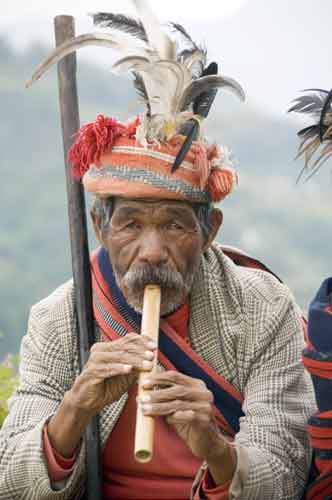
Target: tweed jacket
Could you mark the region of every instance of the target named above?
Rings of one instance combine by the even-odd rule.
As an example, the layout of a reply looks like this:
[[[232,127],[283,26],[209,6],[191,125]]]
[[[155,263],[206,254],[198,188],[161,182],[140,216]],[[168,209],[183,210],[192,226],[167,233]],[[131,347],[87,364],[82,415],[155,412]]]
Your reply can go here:
[[[297,307],[287,287],[264,271],[236,266],[216,244],[202,256],[200,267],[196,275],[190,298],[190,318],[189,329],[192,348],[221,375],[234,385],[244,396],[243,410],[245,415],[240,421],[240,429],[235,439],[235,446],[242,465],[236,472],[236,480],[230,494],[230,498],[245,499],[295,500],[301,498],[307,478],[311,455],[306,429],[307,419],[315,410],[312,385],[300,362],[303,345],[303,332]],[[62,488],[55,492],[50,483],[43,448],[42,431],[45,423],[56,411],[66,391],[70,389],[79,371],[73,285],[70,280],[32,308],[27,333],[22,340],[19,388],[9,402],[10,412],[0,432],[0,500],[65,500],[81,498],[85,450],[82,444],[74,470]],[[104,446],[127,399],[126,393],[120,400],[104,408],[100,416],[101,441]],[[100,340],[100,332],[96,327],[96,337]]]

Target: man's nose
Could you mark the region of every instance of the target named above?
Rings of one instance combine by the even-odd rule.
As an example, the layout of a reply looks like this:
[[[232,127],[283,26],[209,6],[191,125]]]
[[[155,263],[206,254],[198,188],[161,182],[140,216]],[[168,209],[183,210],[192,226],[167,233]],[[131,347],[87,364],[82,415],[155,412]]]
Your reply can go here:
[[[161,234],[156,230],[149,230],[142,233],[140,241],[139,258],[140,261],[154,265],[158,265],[167,263],[168,258],[168,252],[165,243],[165,241]]]

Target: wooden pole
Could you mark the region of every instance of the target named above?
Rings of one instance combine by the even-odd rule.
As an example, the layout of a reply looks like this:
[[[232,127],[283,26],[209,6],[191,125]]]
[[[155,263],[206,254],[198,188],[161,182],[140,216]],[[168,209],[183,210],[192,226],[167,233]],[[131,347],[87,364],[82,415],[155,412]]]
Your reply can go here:
[[[159,333],[160,311],[161,291],[159,286],[153,285],[145,286],[144,295],[142,316],[141,335],[149,336],[158,346]],[[149,462],[152,458],[153,450],[155,419],[149,416],[144,416],[138,404],[137,409],[135,439],[134,456],[137,461],[143,463]],[[143,387],[143,382],[144,378],[148,378],[148,374],[154,372],[157,368],[157,361],[156,358],[151,372],[141,372],[139,376],[138,387],[138,396],[141,397],[149,393]]]
[[[94,342],[94,326],[92,306],[92,294],[88,240],[84,192],[81,183],[73,180],[67,157],[68,152],[74,140],[74,134],[78,131],[80,123],[76,79],[76,53],[65,57],[58,65],[59,98],[64,152],[68,206],[68,212],[73,274],[75,297],[76,314],[78,326],[78,340],[81,371],[87,360],[90,349]],[[94,417],[88,427],[85,434],[86,456],[86,493],[85,497],[89,500],[101,500],[101,467],[100,446],[98,424],[98,417]],[[74,38],[75,34],[74,20],[72,16],[61,15],[54,18],[55,37],[57,46],[69,39]]]

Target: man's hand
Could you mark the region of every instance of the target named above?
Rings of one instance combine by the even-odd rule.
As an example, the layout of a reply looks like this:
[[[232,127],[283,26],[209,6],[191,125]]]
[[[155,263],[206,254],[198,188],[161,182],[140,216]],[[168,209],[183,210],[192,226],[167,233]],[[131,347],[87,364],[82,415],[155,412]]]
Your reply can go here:
[[[138,370],[151,370],[157,347],[148,337],[132,333],[122,338],[112,342],[98,342],[93,345],[89,358],[82,372],[76,379],[72,387],[65,395],[57,411],[48,424],[48,434],[52,445],[63,457],[70,457],[78,446],[87,425],[92,417],[106,406],[119,399],[130,387],[137,380]]]
[[[143,386],[146,390],[156,388],[159,390],[153,390],[140,401],[144,414],[152,416],[164,416],[169,424],[173,425],[179,435],[186,443],[191,450],[193,454],[199,458],[206,459],[219,433],[215,422],[213,408],[213,395],[207,388],[204,382],[199,379],[192,378],[175,371],[168,371],[149,376]]]
[[[107,405],[119,400],[121,396],[125,393],[136,380],[138,375],[138,370],[151,370],[155,352],[157,347],[154,342],[147,337],[139,335],[134,333],[130,333],[124,337],[115,341],[109,342],[97,342],[92,346],[89,359],[82,372],[76,379],[73,386],[70,391],[71,403],[78,409],[93,416],[100,411]]]
[[[143,386],[146,389],[156,389],[144,396],[139,400],[143,413],[150,416],[164,416],[167,422],[175,427],[178,434],[185,442],[195,456],[207,461],[211,473],[216,483],[221,484],[231,479],[235,470],[236,462],[235,453],[229,441],[224,438],[219,431],[214,416],[213,395],[202,380],[192,378],[175,371],[168,371],[148,376]]]

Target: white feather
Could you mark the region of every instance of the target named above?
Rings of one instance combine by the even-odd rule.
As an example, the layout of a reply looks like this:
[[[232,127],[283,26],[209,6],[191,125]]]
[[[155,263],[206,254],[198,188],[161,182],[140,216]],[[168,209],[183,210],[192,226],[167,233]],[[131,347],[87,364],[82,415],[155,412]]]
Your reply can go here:
[[[201,93],[212,88],[211,86],[228,88],[242,98],[243,92],[240,86],[233,80],[226,77],[208,76],[201,78],[196,78],[206,63],[206,56],[205,51],[197,49],[191,56],[177,60],[177,45],[162,28],[160,22],[151,10],[148,0],[132,0],[137,9],[140,19],[145,29],[148,42],[114,32],[110,34],[100,33],[85,34],[68,41],[56,48],[46,60],[36,69],[29,84],[40,78],[50,67],[58,62],[67,55],[85,46],[95,45],[109,47],[117,51],[120,57],[112,68],[115,73],[136,72],[142,77],[144,85],[144,95],[148,101],[149,114],[145,114],[137,130],[136,136],[140,143],[145,144],[149,141],[156,142],[169,139],[173,133],[177,133],[185,122],[193,117],[191,106],[192,101]]]
[[[114,64],[112,69],[116,73],[120,73],[132,71],[139,73],[142,76],[148,97],[149,102],[152,115],[164,115],[170,117],[176,109],[178,101],[182,94],[183,90],[185,84],[190,81],[190,74],[187,69],[178,63],[171,61],[162,61],[154,62],[148,58],[131,56],[121,59]],[[164,84],[167,80],[167,85]]]
[[[165,121],[174,120],[179,101],[183,93],[184,88],[188,85],[191,80],[190,72],[182,65],[174,61],[167,61],[163,60],[145,66],[137,67],[143,78],[146,89],[148,94],[151,107],[151,115],[165,115]]]
[[[237,81],[231,78],[225,76],[215,75],[207,75],[192,81],[184,88],[183,93],[179,101],[179,105],[178,110],[187,108],[190,103],[197,97],[204,92],[211,90],[213,88],[224,88],[234,93],[240,100],[245,101],[245,95],[244,91]]]
[[[151,9],[147,0],[132,0],[136,8],[147,35],[150,46],[157,51],[160,59],[176,60],[176,44],[162,29],[159,21]]]
[[[148,58],[134,55],[136,56],[129,56],[121,59],[115,62],[112,67],[112,71],[117,74],[132,71],[138,72],[149,69],[152,63],[152,61]]]
[[[197,65],[204,67],[206,63],[206,53],[198,49],[182,63],[193,73],[194,71],[194,67]]]
[[[172,114],[176,112],[178,105],[180,99],[183,93],[185,87],[190,83],[191,79],[191,74],[185,66],[177,62],[173,61],[164,61],[157,62],[157,66],[164,72],[166,77],[170,78],[173,82],[172,88],[168,88],[169,96],[170,111]]]
[[[130,54],[130,53],[140,57],[147,57],[151,58],[154,54],[149,49],[138,45],[130,41],[126,38],[113,34],[111,35],[103,33],[93,33],[77,36],[77,37],[65,42],[55,49],[37,68],[34,72],[30,81],[26,82],[26,87],[31,86],[36,81],[55,64],[68,55],[83,47],[96,45],[94,46],[110,47],[120,52],[124,56]]]

